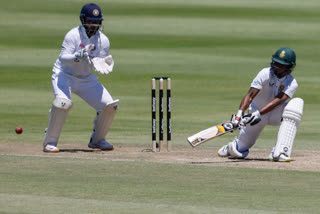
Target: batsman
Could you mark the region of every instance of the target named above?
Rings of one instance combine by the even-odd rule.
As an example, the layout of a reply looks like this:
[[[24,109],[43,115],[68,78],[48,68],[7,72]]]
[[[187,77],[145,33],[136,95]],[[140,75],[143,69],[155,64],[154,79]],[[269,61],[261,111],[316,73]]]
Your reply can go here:
[[[99,6],[91,3],[83,6],[80,13],[80,17],[81,25],[70,30],[66,35],[62,44],[61,52],[54,65],[51,79],[53,91],[55,97],[50,112],[45,138],[43,144],[43,152],[60,152],[57,146],[60,135],[68,113],[72,106],[71,92],[75,93],[96,110],[97,114],[94,120],[94,128],[89,142],[88,147],[95,149],[106,150],[113,150],[113,145],[109,144],[105,139],[118,108],[119,100],[114,100],[106,88],[98,81],[98,77],[91,72],[93,69],[100,74],[110,74],[113,70],[114,62],[111,55],[109,55],[110,42],[106,35],[102,33],[103,21],[101,10]]]
[[[260,71],[254,79],[248,92],[242,99],[238,112],[232,116],[232,121],[233,125],[243,127],[240,132],[238,137],[231,142],[221,148],[218,152],[219,157],[240,158],[244,158],[249,154],[249,150],[255,143],[266,125],[280,126],[276,143],[269,156],[269,160],[276,161],[287,162],[291,161],[291,154],[294,140],[302,117],[304,101],[300,98],[292,98],[298,87],[297,81],[291,74],[296,65],[296,53],[291,49],[286,47],[282,47],[275,52],[272,56],[271,67],[265,68]],[[248,114],[243,113],[248,109]]]

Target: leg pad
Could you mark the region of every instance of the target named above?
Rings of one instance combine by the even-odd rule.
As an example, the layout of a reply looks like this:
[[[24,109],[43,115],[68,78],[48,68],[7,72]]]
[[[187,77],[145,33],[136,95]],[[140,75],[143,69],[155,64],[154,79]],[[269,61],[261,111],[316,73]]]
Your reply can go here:
[[[281,154],[282,154],[290,158],[291,153],[293,144],[296,134],[298,128],[302,117],[303,111],[304,101],[300,98],[293,98],[287,105],[284,109],[282,117],[282,121],[279,130],[278,135],[277,142],[275,146],[274,151],[272,155],[274,160],[280,159],[279,158]]]
[[[106,136],[111,125],[117,110],[118,110],[119,100],[116,100],[111,103],[108,104],[103,108],[101,112],[99,112],[95,122],[95,127],[94,132],[92,136],[91,143],[95,144],[102,140],[104,140]]]
[[[49,117],[48,126],[43,144],[44,148],[49,144],[51,144],[54,146],[56,146],[58,142],[64,122],[65,122],[68,112],[72,106],[72,104],[71,100],[66,99],[62,98],[56,98],[53,102],[52,108],[51,108]]]

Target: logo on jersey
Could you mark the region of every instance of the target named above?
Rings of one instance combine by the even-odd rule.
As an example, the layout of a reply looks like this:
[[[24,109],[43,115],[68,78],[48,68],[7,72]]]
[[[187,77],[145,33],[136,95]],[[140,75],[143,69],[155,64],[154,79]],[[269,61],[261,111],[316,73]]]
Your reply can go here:
[[[81,43],[79,47],[82,48],[84,48],[86,46],[82,44]]]
[[[285,87],[286,86],[281,84],[279,87],[279,90],[281,93],[284,89]]]
[[[99,10],[95,9],[93,11],[93,15],[95,16],[99,16]]]
[[[285,57],[285,51],[284,50],[280,53],[279,57],[280,55],[280,59],[281,58]]]
[[[258,80],[255,80],[251,83],[254,85],[260,85]]]

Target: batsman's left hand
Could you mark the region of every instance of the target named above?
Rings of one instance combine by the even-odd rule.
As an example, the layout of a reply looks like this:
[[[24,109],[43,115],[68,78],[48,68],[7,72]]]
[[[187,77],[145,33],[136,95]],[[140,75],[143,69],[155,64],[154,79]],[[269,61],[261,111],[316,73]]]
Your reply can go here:
[[[255,125],[261,121],[261,116],[259,111],[258,110],[254,112],[249,114],[244,115],[240,123],[243,126],[248,125],[248,124],[252,126]]]
[[[233,114],[231,118],[231,123],[232,123],[234,127],[238,127],[239,129],[239,125],[242,118],[242,110],[238,110],[237,114]]]

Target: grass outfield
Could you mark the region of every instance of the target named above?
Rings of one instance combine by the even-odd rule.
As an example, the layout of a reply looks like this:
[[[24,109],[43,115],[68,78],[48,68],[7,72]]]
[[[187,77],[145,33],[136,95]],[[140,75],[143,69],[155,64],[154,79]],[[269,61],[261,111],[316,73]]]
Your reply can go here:
[[[230,213],[313,213],[319,206],[318,202],[319,190],[318,173],[306,172],[267,170],[254,169],[248,170],[233,168],[212,167],[168,164],[157,164],[142,162],[118,162],[102,160],[87,160],[68,158],[34,158],[26,157],[22,164],[20,157],[2,157],[0,162],[7,162],[1,165],[2,179],[3,186],[0,195],[0,212],[5,213],[122,213]]]
[[[207,127],[229,119],[231,114],[237,111],[240,100],[247,91],[252,80],[259,70],[269,65],[271,56],[279,47],[286,46],[293,48],[297,55],[297,65],[294,74],[300,86],[295,96],[303,98],[305,102],[303,119],[294,146],[294,150],[320,151],[319,135],[320,117],[318,112],[320,101],[319,55],[320,43],[319,12],[320,4],[317,0],[300,1],[296,0],[270,1],[237,0],[223,1],[200,0],[196,1],[172,0],[131,0],[103,1],[95,1],[101,6],[104,17],[104,32],[110,38],[111,46],[110,52],[115,60],[115,71],[107,76],[99,76],[100,81],[107,87],[113,97],[120,99],[120,107],[107,138],[113,145],[151,147],[150,85],[152,76],[170,76],[172,80],[172,126],[173,149],[188,147],[185,137]],[[318,172],[216,167],[181,164],[163,164],[139,161],[135,162],[93,159],[70,158],[48,155],[52,158],[33,156],[12,156],[0,151],[1,164],[0,169],[0,213],[107,213],[165,213],[315,213],[319,206],[315,200],[320,196]],[[12,154],[15,146],[20,148],[29,144],[41,146],[53,96],[50,79],[52,66],[59,54],[64,35],[73,27],[79,24],[79,12],[85,1],[35,0],[24,1],[12,0],[4,3],[0,9],[0,51],[0,146],[12,143]],[[59,144],[61,148],[74,142],[81,143],[85,149],[91,132],[95,111],[77,96],[72,95],[74,106],[70,112],[62,133]],[[271,149],[276,139],[277,127],[267,127],[253,148],[258,149]],[[207,143],[208,149],[219,147],[235,137],[236,132]],[[24,128],[23,135],[15,135],[14,130],[17,125]]]

